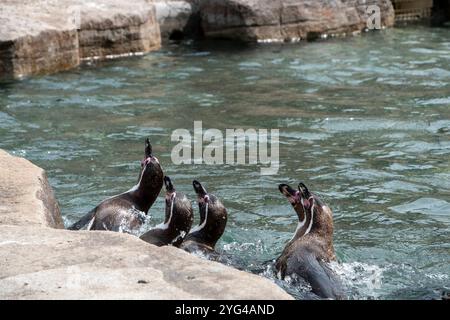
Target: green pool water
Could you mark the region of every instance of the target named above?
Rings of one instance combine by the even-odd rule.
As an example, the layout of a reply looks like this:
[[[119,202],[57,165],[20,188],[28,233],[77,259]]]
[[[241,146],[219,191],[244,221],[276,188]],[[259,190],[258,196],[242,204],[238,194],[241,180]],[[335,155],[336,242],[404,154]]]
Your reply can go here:
[[[217,249],[237,257],[241,268],[268,277],[299,298],[307,297],[307,289],[277,280],[270,269],[270,261],[277,257],[297,226],[295,213],[277,188],[278,184],[304,182],[333,208],[335,226],[334,243],[339,262],[333,267],[342,279],[349,297],[359,299],[430,299],[440,297],[441,291],[450,288],[450,29],[413,28],[391,29],[350,38],[298,44],[240,45],[223,42],[210,42],[171,44],[143,57],[111,61],[94,65],[87,64],[77,70],[0,85],[0,147],[16,155],[25,157],[46,169],[59,201],[66,225],[74,221],[107,197],[128,190],[137,181],[145,136],[150,137],[156,154],[178,189],[195,201],[191,184],[193,179],[199,179],[226,204],[230,216],[226,230]],[[248,128],[280,130],[280,167],[277,175],[262,176],[257,165],[174,165],[170,155],[175,143],[170,138],[172,131],[181,127],[192,131],[195,120],[203,121],[204,129]],[[161,196],[151,210],[150,226],[161,223],[164,202]]]

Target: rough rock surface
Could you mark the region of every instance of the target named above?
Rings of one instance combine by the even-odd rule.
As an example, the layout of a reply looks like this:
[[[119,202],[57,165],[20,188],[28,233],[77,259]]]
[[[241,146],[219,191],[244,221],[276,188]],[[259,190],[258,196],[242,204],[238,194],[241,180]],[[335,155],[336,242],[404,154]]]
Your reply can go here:
[[[153,5],[150,1],[140,0],[127,1],[119,0],[91,0],[87,3],[83,2],[79,5],[80,11],[80,25],[78,34],[79,38],[80,56],[81,59],[90,58],[103,58],[112,56],[123,55],[134,53],[145,53],[159,48],[161,43],[159,27],[156,20],[155,9]]]
[[[0,78],[12,77],[17,78],[33,74],[57,72],[75,67],[79,64],[78,43],[78,37],[76,27],[67,19],[67,15],[61,14],[61,10],[53,12],[46,10],[38,5],[34,7],[30,1],[21,2],[9,0],[3,0],[0,6]]]
[[[147,52],[160,47],[160,34],[152,1],[142,0],[129,1],[117,0],[28,0],[21,1],[9,0],[2,0],[0,11],[0,78],[19,78],[31,75],[45,73],[51,73],[72,68],[79,65],[80,59],[89,58],[108,58],[113,56]]]
[[[194,33],[196,28],[200,27],[198,6],[194,0],[179,1],[175,0],[155,0],[154,4],[156,9],[156,15],[158,23],[160,27],[161,36],[162,40],[167,40],[171,38],[183,37],[187,33],[190,37]]]
[[[174,247],[155,247],[131,235],[101,231],[70,231],[30,227],[0,226],[0,262],[3,266],[0,270],[0,299],[292,299],[288,294],[271,282],[258,276],[236,270],[221,264],[200,259]]]
[[[22,158],[12,156],[0,149],[0,225],[14,225],[43,227],[64,228],[58,204],[56,200],[52,189],[49,184],[44,170],[36,166],[27,160]]]
[[[359,32],[366,27],[369,14],[365,11],[369,5],[376,5],[380,7],[382,26],[390,26],[394,25],[394,11],[390,0],[370,0],[366,1],[352,0],[227,0],[206,0],[201,2],[200,8],[203,30],[206,37],[237,39],[247,41],[266,40],[289,41],[315,38],[323,34],[332,34],[339,35]]]
[[[72,231],[57,229],[62,227],[62,220],[51,188],[46,180],[44,171],[24,159],[11,156],[0,149],[0,299],[292,299],[292,297],[267,279],[231,268],[221,264],[201,259],[174,247],[157,247],[147,243],[132,235],[105,231]]]

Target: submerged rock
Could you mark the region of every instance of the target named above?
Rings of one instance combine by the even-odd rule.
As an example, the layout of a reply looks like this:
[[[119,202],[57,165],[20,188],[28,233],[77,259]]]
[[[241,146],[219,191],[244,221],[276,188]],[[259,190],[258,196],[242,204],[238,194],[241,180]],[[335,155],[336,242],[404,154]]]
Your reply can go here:
[[[269,280],[214,262],[203,260],[174,247],[157,247],[147,243],[132,235],[115,232],[101,231],[72,231],[57,229],[63,227],[58,207],[51,188],[46,180],[44,171],[25,159],[13,157],[0,149],[0,299],[291,299],[293,298]]]
[[[349,34],[362,31],[366,28],[369,15],[366,11],[369,5],[377,5],[380,9],[382,26],[392,26],[394,22],[394,11],[390,0],[373,0],[369,1],[349,0],[224,0],[206,0],[201,2],[200,10],[203,30],[206,37],[235,39],[246,41],[297,41],[303,39],[313,39],[325,35],[338,35]]]

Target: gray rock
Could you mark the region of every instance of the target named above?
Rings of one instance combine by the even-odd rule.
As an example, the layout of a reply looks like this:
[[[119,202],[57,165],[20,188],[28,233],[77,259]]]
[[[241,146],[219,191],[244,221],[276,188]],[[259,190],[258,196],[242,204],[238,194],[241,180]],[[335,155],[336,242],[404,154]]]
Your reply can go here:
[[[127,55],[145,53],[155,49],[159,49],[161,42],[159,26],[156,20],[155,9],[151,1],[141,0],[126,1],[120,0],[93,0],[87,1],[78,0],[78,5],[80,16],[80,25],[78,34],[79,38],[80,56],[81,59],[104,58]]]
[[[25,159],[12,156],[0,149],[0,225],[10,225],[64,228],[58,204],[55,198],[53,191],[48,182],[45,171]]]
[[[366,1],[352,0],[227,0],[206,0],[201,2],[200,9],[202,20],[202,26],[206,37],[219,38],[225,38],[248,41],[268,40],[279,41],[289,41],[316,38],[323,34],[332,35],[344,35],[362,31],[367,25],[367,20],[369,16],[366,11],[368,5],[379,5],[381,13],[381,21],[383,26],[392,26],[394,22],[394,11],[390,0],[370,0]]]
[[[162,41],[167,40],[172,37],[176,37],[176,32],[183,37],[186,33],[191,37],[193,31],[191,27],[193,19],[197,19],[196,24],[200,27],[200,21],[195,16],[199,14],[197,5],[191,0],[185,1],[163,0],[156,0],[154,4],[156,9],[156,15],[158,23],[160,27]]]
[[[231,268],[221,264],[201,259],[173,247],[157,247],[147,243],[132,235],[103,231],[70,231],[36,227],[0,226],[0,260],[2,264],[0,271],[0,299],[292,299],[288,294],[267,279]]]
[[[19,2],[11,0],[3,0],[0,9],[0,78],[21,78],[32,74],[51,73],[76,67],[79,63],[78,44],[78,35],[75,27],[67,18],[62,9],[51,11],[37,5],[37,1],[29,1]]]
[[[145,0],[128,1],[118,0],[30,0],[23,1],[3,0],[0,10],[0,78],[21,78],[31,75],[56,72],[69,69],[79,65],[81,59],[101,59],[119,56],[149,52],[160,47],[160,33],[155,14],[153,2]]]

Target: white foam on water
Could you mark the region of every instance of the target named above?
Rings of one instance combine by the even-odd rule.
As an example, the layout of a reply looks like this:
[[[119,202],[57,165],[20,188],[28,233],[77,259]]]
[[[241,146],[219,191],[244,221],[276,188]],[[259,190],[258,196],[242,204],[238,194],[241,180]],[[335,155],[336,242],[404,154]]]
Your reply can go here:
[[[312,288],[304,279],[296,275],[289,275],[284,278],[284,280],[281,279],[281,272],[276,273],[274,266],[275,260],[273,260],[272,263],[267,264],[262,272],[258,273],[258,275],[263,277],[283,288],[297,299],[307,299],[316,298],[314,294],[311,292]]]
[[[202,259],[209,260],[210,260],[208,255],[206,254],[201,250],[195,250],[190,253]]]
[[[380,290],[383,282],[383,273],[385,269],[376,265],[372,265],[359,262],[341,263],[333,262],[330,265],[331,269],[336,273],[346,289],[351,292],[352,298],[362,299],[371,297],[372,298],[378,298],[381,294]]]
[[[223,250],[227,252],[233,251],[244,252],[250,251],[263,252],[264,250],[264,246],[261,240],[259,240],[255,242],[257,243],[248,242],[244,243],[233,242],[229,243],[223,245]]]
[[[441,281],[445,281],[449,280],[449,275],[440,273],[435,273],[437,274],[425,274],[425,277],[429,278],[429,279]]]
[[[118,231],[122,233],[128,233],[133,235],[138,236],[142,234],[146,231],[147,227],[147,222],[151,219],[151,215],[147,215],[143,212],[133,207],[132,208],[128,210],[129,215],[124,216],[121,221],[119,226],[119,230]],[[139,228],[135,229],[131,229],[129,228],[130,220],[130,216],[137,216],[139,220],[143,221],[143,222]]]

